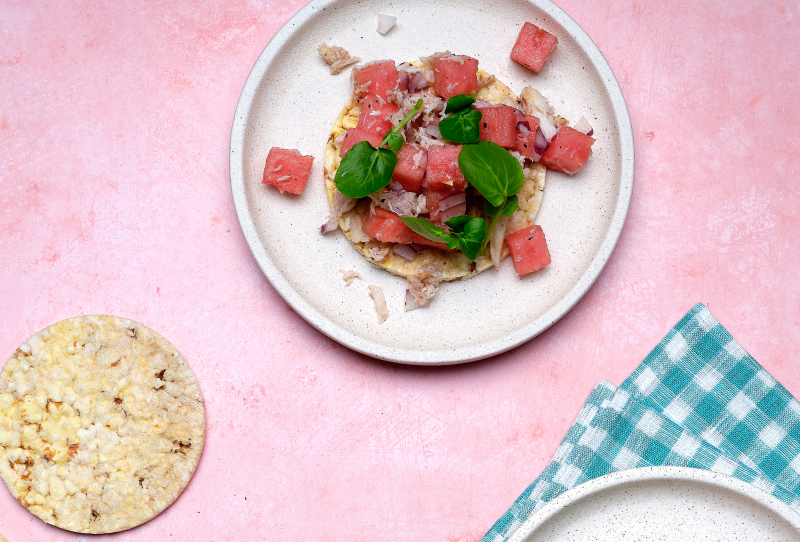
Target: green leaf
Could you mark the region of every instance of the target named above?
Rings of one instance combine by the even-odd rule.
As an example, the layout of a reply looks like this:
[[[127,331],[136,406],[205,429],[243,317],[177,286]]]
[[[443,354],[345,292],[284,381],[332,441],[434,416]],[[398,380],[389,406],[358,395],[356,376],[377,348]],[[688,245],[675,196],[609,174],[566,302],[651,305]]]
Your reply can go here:
[[[334,181],[337,187],[342,194],[348,197],[357,199],[368,195],[390,184],[393,171],[398,161],[396,154],[389,149],[375,149],[366,141],[362,141],[353,146],[343,158],[336,173]]]
[[[521,189],[524,179],[521,165],[507,150],[490,141],[481,141],[470,145],[464,145],[459,154],[458,160],[461,171],[467,179],[489,203],[495,207],[503,205],[507,197],[514,195]]]
[[[460,247],[459,246],[460,241],[458,237],[453,237],[451,236],[449,240],[448,240],[446,244],[448,249],[454,250]]]
[[[451,236],[447,234],[443,228],[434,225],[427,220],[421,218],[409,217],[401,217],[401,221],[409,227],[413,231],[429,240],[440,242],[448,242]]]
[[[401,148],[405,141],[401,135],[394,131],[392,131],[387,134],[386,139],[386,145],[394,152],[398,152]]]
[[[474,143],[479,141],[480,133],[479,124],[482,117],[481,112],[471,108],[467,108],[456,112],[442,120],[439,125],[440,132],[443,137],[451,141],[458,143]]]
[[[499,212],[499,208],[492,205],[488,200],[484,199],[484,212],[487,216],[491,217],[495,217],[498,213]]]
[[[465,226],[471,219],[471,217],[467,215],[461,215],[454,217],[444,223],[453,231],[460,233],[464,231]]]
[[[515,213],[518,207],[518,198],[515,194],[514,196],[509,197],[503,206],[501,212],[503,216],[509,217]]]
[[[482,248],[482,243],[486,234],[487,225],[484,219],[475,217],[468,221],[464,229],[464,232],[459,241],[459,245],[464,255],[471,260],[475,260],[478,256]]]
[[[469,96],[465,94],[459,94],[455,95],[448,99],[445,111],[446,115],[452,113],[459,111],[468,107],[476,101],[475,98]]]

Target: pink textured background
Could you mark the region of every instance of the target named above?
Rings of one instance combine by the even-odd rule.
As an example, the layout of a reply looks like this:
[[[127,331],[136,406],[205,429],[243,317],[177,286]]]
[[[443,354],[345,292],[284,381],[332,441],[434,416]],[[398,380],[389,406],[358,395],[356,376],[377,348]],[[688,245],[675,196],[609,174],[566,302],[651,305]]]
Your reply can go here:
[[[5,358],[32,333],[65,317],[106,312],[135,319],[161,332],[184,354],[198,377],[207,404],[208,441],[198,471],[184,495],[161,516],[139,528],[102,540],[319,540],[474,541],[480,537],[545,466],[593,385],[602,377],[619,384],[689,308],[701,300],[751,354],[794,394],[800,394],[800,189],[800,77],[800,7],[793,1],[559,1],[559,5],[592,36],[617,76],[630,110],[636,147],[636,179],[630,213],[615,254],[595,285],[570,313],[547,332],[513,351],[482,362],[436,369],[396,366],[355,354],[317,332],[288,307],[265,280],[245,244],[234,213],[228,177],[228,144],[234,110],[249,69],[275,32],[304,4],[304,0],[233,2],[36,2],[5,0],[0,7],[0,358]],[[0,530],[11,542],[86,540],[41,523],[0,487]]]

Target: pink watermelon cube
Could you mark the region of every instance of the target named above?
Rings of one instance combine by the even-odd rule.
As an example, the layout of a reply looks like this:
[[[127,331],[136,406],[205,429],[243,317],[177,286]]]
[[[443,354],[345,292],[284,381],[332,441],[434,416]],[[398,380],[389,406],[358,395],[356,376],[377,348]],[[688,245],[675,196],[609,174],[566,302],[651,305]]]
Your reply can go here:
[[[512,60],[531,70],[535,73],[539,73],[558,41],[556,37],[531,23],[525,22],[510,55]]]
[[[392,122],[388,120],[389,116],[398,111],[399,108],[396,104],[382,100],[375,96],[368,96],[362,106],[357,128],[368,132],[372,132],[384,137],[393,127]]]
[[[579,171],[591,154],[591,146],[595,140],[591,137],[567,126],[562,126],[558,131],[543,154],[540,163],[550,169],[566,173],[571,175]]]
[[[512,149],[516,147],[517,123],[517,113],[515,109],[505,105],[499,105],[492,107],[477,107],[475,108],[483,114],[479,125],[480,131],[480,140],[486,140],[491,141],[503,147]]]
[[[356,128],[349,129],[342,143],[340,150],[340,157],[344,157],[347,152],[356,144],[362,141],[368,141],[373,147],[377,148],[381,143],[384,137],[376,133]]]
[[[551,263],[551,258],[547,246],[544,234],[540,226],[536,225],[532,225],[528,227],[509,234],[506,237],[516,272],[520,275],[524,275],[545,267]]]
[[[450,190],[450,193],[464,190],[466,185],[466,180],[460,169],[458,162],[458,156],[461,150],[461,145],[446,145],[444,146],[433,146],[428,148],[427,177],[427,186],[435,190],[444,189]]]
[[[421,146],[414,144],[404,144],[397,154],[398,162],[395,168],[392,176],[392,180],[401,184],[406,191],[410,192],[419,193],[421,188],[421,184],[426,172],[427,152]]]
[[[398,75],[396,66],[393,60],[388,60],[366,65],[355,74],[356,86],[359,90],[356,97],[360,99],[369,96],[379,96],[385,100],[391,94],[391,90],[397,86],[398,82]]]
[[[264,170],[263,183],[276,186],[282,192],[286,191],[295,194],[301,194],[307,183],[313,163],[313,157],[301,155],[298,150],[273,147],[269,151]]]
[[[478,86],[477,74],[478,66],[477,60],[464,55],[449,55],[437,57],[434,62],[435,81],[434,86],[435,93],[446,100],[457,94],[468,94],[477,90]]]
[[[385,209],[379,207],[375,207],[372,212],[368,211],[363,221],[362,230],[368,235],[380,241],[407,244],[415,241],[415,233],[401,221],[400,216]]]

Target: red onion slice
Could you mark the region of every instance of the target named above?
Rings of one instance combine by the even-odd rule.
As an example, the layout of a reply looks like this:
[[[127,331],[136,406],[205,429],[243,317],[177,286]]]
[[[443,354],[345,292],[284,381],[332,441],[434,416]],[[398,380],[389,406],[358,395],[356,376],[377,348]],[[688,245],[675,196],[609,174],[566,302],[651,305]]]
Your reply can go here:
[[[418,253],[414,248],[408,245],[398,243],[394,245],[392,249],[394,253],[403,258],[409,261],[414,259]]]
[[[440,139],[442,138],[438,124],[428,124],[425,128],[426,132],[431,136],[435,138]]]
[[[405,91],[408,89],[409,81],[409,75],[407,71],[398,70],[397,88],[400,90]]]
[[[440,218],[442,222],[446,222],[452,218],[462,215],[466,214],[466,204],[464,203],[450,208],[444,211],[440,210]]]
[[[330,220],[326,223],[321,226],[321,233],[324,234],[328,233],[337,229],[338,227],[338,220],[334,218]]]
[[[537,129],[536,137],[534,145],[535,152],[540,155],[548,148],[549,144],[546,139],[541,130]]]
[[[409,83],[408,88],[408,92],[412,93],[420,89],[427,88],[428,82],[425,76],[422,72],[417,72],[414,76]]]
[[[466,195],[464,191],[458,192],[440,200],[439,205],[439,212],[445,211],[453,207],[460,205],[465,204],[465,199]]]

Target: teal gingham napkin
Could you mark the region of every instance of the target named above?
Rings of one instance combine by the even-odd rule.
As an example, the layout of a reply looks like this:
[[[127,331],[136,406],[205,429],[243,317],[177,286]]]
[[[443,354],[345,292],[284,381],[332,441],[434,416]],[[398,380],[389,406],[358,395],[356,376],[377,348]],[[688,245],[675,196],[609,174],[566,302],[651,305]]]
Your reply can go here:
[[[598,382],[548,466],[482,538],[480,542],[501,542],[507,540],[528,517],[560,494],[586,481],[620,470],[662,465],[705,469],[736,477],[767,491],[800,512],[800,403],[741,347],[702,304],[698,304],[677,324],[619,388],[605,381]]]

